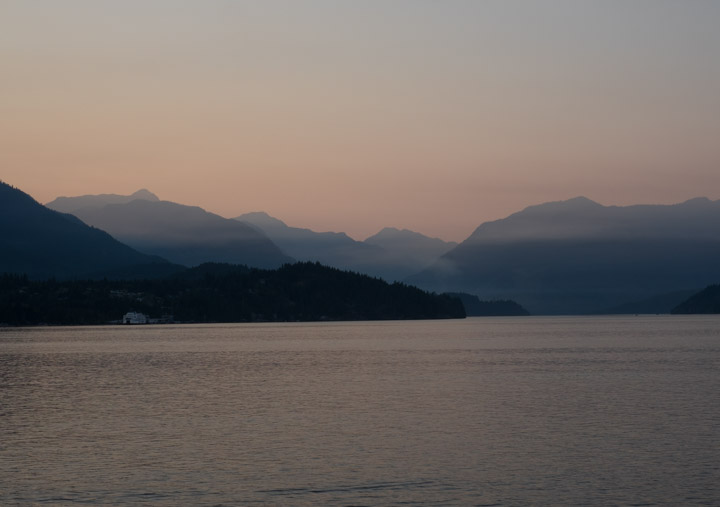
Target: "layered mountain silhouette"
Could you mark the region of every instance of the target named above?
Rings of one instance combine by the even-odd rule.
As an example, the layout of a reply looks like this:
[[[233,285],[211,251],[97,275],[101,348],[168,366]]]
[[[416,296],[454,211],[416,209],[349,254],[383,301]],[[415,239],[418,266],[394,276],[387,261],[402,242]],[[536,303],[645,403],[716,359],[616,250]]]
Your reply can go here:
[[[391,227],[386,227],[374,235],[364,240],[365,244],[374,245],[382,248],[385,253],[385,263],[400,273],[403,269],[416,271],[428,266],[456,246],[457,242],[447,242],[437,238],[432,238],[407,229],[399,229]]]
[[[121,241],[141,251],[161,256],[173,262],[193,266],[208,262],[223,262],[272,269],[292,260],[319,262],[325,265],[380,277],[390,281],[400,280],[428,266],[440,256],[456,245],[410,231],[386,228],[364,241],[356,241],[343,232],[316,232],[309,229],[292,227],[264,212],[248,213],[229,220],[196,207],[161,200],[154,194],[144,189],[129,195],[106,194],[71,197],[60,197],[46,205],[50,208],[73,214],[88,224],[106,231]]]
[[[364,241],[357,241],[341,232],[316,232],[309,229],[289,226],[282,221],[263,212],[252,212],[234,218],[251,225],[264,233],[286,253],[301,261],[317,261],[329,266],[355,271],[383,278],[390,281],[400,280],[428,266],[440,256],[456,245],[411,231],[386,228]]]
[[[286,253],[299,261],[317,261],[323,264],[335,267],[349,269],[367,263],[382,252],[379,248],[358,242],[342,232],[317,232],[304,228],[290,227],[280,220],[262,212],[253,212],[236,217],[235,220],[252,226],[266,235]]]
[[[463,292],[487,301],[515,301],[534,314],[553,314],[666,312],[700,288],[720,278],[720,202],[701,198],[674,205],[603,206],[584,197],[532,206],[498,221],[483,223],[459,246],[410,231],[386,228],[364,241],[356,241],[343,233],[319,232],[290,226],[266,213],[258,212],[227,219],[198,208],[164,201],[145,189],[128,196],[110,194],[59,198],[48,205],[77,216],[85,223],[104,230],[131,247],[190,267],[207,262],[224,262],[272,269],[293,260],[320,262],[333,267],[405,282],[436,292]],[[14,222],[6,211],[3,223],[8,232],[1,260],[14,271],[26,271],[36,274],[77,272],[55,260],[38,260],[9,238],[25,222]],[[112,268],[121,272],[136,261],[116,262],[110,253],[99,268],[97,260],[84,263],[83,272]],[[54,219],[92,230],[69,215],[51,212],[26,196],[37,207],[53,215]],[[157,261],[116,243],[144,263]],[[62,236],[63,227],[53,225],[51,234]],[[17,200],[17,190],[4,186]],[[13,199],[2,200],[7,210]],[[24,221],[33,215],[20,211]]]
[[[72,213],[77,210],[90,207],[101,207],[110,204],[124,204],[136,200],[157,201],[161,200],[156,195],[146,189],[142,189],[130,195],[107,194],[76,196],[78,197],[59,197],[52,201],[46,204],[46,206],[57,211],[68,213]]]
[[[207,262],[217,262],[239,264],[262,268],[275,268],[294,260],[279,249],[268,237],[249,225],[214,214],[197,207],[158,200],[155,194],[142,190],[130,196],[119,196],[111,194],[91,196],[67,197],[48,203],[49,207],[58,207],[76,216],[86,223],[106,231],[119,240],[143,252],[160,256],[173,262],[187,266],[194,266]]]
[[[408,282],[430,290],[464,292],[478,295],[482,299],[513,299],[535,314],[594,313],[626,302],[646,300],[656,295],[706,286],[709,280],[720,280],[720,202],[701,198],[674,205],[604,206],[583,197],[533,206],[506,218],[481,224],[471,236],[424,271],[408,278]]]
[[[143,276],[150,277],[175,271],[177,267],[158,257],[141,253],[118,241],[105,232],[86,225],[74,216],[54,211],[40,204],[27,194],[0,181],[0,272],[23,273],[33,278],[43,278],[100,277],[112,273],[125,277]]]

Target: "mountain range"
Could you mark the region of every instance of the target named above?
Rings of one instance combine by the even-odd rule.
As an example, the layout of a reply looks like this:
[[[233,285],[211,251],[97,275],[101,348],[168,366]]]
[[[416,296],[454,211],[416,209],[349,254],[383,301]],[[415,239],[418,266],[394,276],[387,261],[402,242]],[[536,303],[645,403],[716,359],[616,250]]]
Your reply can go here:
[[[120,196],[112,194],[59,198],[47,204],[49,208],[73,214],[88,224],[106,231],[122,242],[145,253],[156,255],[185,266],[195,266],[207,262],[217,262],[241,264],[262,268],[275,268],[294,260],[285,254],[266,236],[255,228],[235,220],[227,219],[194,206],[188,206],[160,200],[148,190],[141,190],[130,196]]]
[[[288,226],[282,221],[263,212],[246,213],[231,220],[195,207],[161,200],[146,188],[129,195],[106,194],[71,197],[60,197],[46,204],[51,209],[73,214],[88,224],[106,231],[122,242],[145,253],[161,256],[169,261],[187,266],[194,266],[207,262],[225,262],[263,268],[275,268],[289,262],[298,261],[320,262],[324,265],[371,275],[391,281],[398,281],[428,266],[441,255],[457,245],[452,242],[447,242],[411,231],[386,228],[364,241],[356,241],[343,232],[316,232],[309,229]]]
[[[533,314],[630,313],[666,313],[702,287],[720,281],[720,202],[699,198],[673,205],[604,206],[584,197],[532,206],[499,220],[482,223],[466,240],[456,245],[406,230],[387,228],[361,242],[341,232],[319,232],[291,226],[263,212],[247,213],[230,220],[193,206],[163,201],[146,189],[127,196],[110,194],[59,198],[44,207],[19,190],[2,183],[0,187],[0,247],[0,272],[24,272],[34,277],[65,277],[97,275],[131,277],[140,272],[168,271],[209,262],[224,262],[271,269],[296,260],[315,262],[414,285],[435,292],[465,293],[487,301],[514,301]]]
[[[484,299],[513,299],[535,314],[596,313],[624,302],[646,300],[659,294],[686,291],[703,287],[720,277],[720,202],[701,198],[674,205],[604,206],[583,197],[529,207],[504,219],[482,224],[464,241],[425,270],[408,278],[408,282],[427,289],[442,291],[468,292]]]
[[[58,277],[62,278],[115,276],[122,277],[137,275],[152,276],[173,272],[177,267],[158,257],[141,253],[118,241],[107,233],[87,225],[74,216],[49,209],[36,201],[29,195],[5,183],[0,182],[0,272],[24,273],[34,278]]]
[[[287,254],[300,261],[317,261],[329,266],[355,271],[383,278],[389,281],[399,281],[427,267],[439,257],[454,247],[456,243],[428,237],[416,232],[387,227],[364,241],[356,241],[343,232],[316,232],[309,229],[289,226],[282,221],[263,212],[253,212],[238,216],[235,219],[252,225],[265,234]]]

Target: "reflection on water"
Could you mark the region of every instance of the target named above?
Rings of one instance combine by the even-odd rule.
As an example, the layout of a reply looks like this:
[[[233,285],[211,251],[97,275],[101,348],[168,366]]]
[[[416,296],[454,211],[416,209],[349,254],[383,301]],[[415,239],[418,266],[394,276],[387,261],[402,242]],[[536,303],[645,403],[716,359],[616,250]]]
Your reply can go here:
[[[0,330],[0,505],[86,503],[181,505],[340,505],[701,504],[720,505],[720,402],[720,317],[583,318],[468,319],[461,321],[6,329]]]

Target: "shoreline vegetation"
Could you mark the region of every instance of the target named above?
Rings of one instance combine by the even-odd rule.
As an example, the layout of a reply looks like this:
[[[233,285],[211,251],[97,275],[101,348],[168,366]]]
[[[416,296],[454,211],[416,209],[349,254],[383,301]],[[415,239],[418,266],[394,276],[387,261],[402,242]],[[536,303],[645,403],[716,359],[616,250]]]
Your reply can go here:
[[[178,323],[282,322],[389,320],[445,319],[463,318],[467,315],[460,299],[445,295],[432,293],[398,282],[391,284],[377,278],[324,266],[318,263],[304,262],[285,265],[275,270],[266,270],[237,265],[210,263],[187,269],[170,277],[138,280],[33,280],[24,275],[10,274],[0,275],[0,326],[65,325],[95,325],[118,324],[127,312],[138,312],[150,317]]]

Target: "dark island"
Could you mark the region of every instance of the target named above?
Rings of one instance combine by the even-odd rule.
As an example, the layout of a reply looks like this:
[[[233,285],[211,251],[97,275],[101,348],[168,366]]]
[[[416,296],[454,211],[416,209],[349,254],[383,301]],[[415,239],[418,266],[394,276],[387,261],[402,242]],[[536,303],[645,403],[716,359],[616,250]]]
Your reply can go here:
[[[377,278],[306,262],[286,265],[273,271],[226,264],[204,264],[164,278],[137,280],[32,280],[23,275],[9,274],[0,276],[0,325],[97,325],[120,321],[125,313],[132,311],[169,321],[182,322],[272,322],[295,321],[387,320],[465,318],[465,312],[460,299],[429,293],[402,283],[390,284]]]

